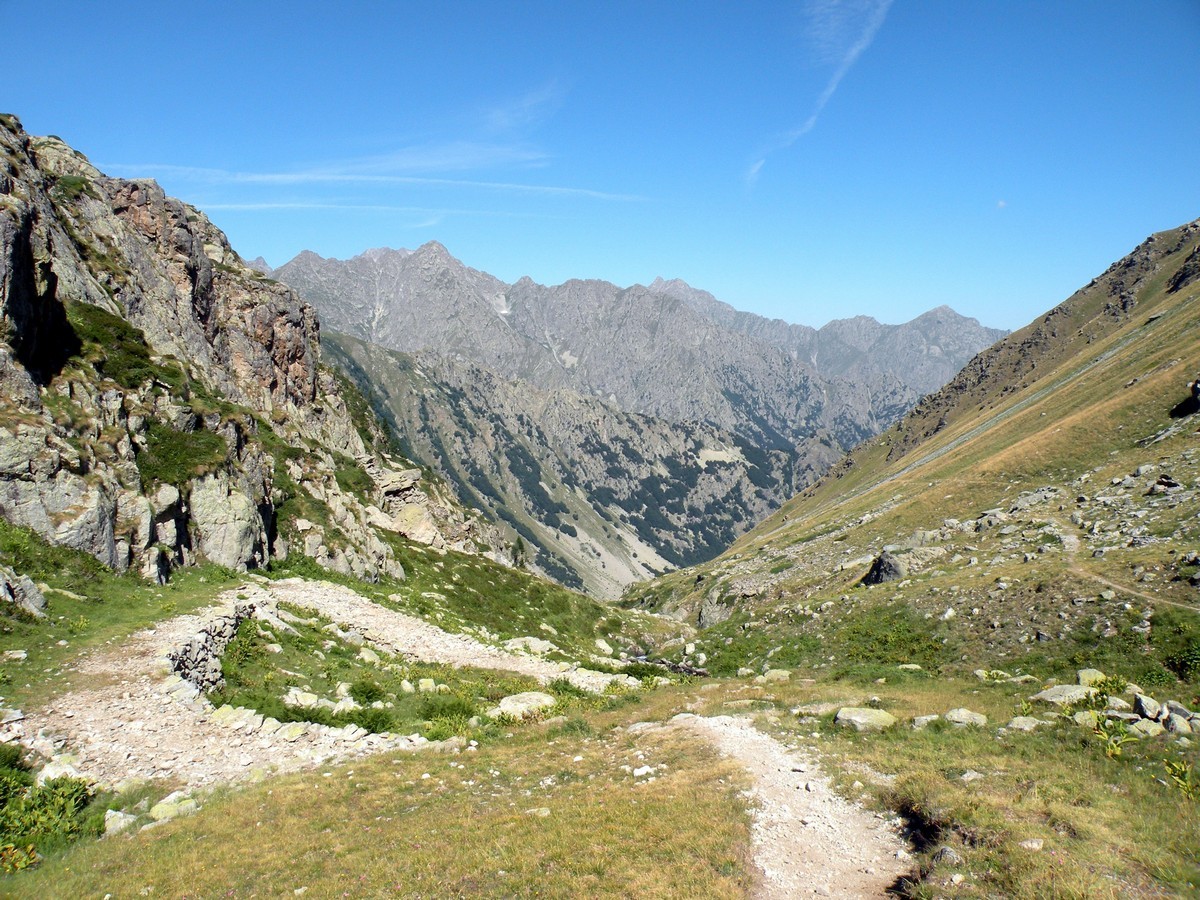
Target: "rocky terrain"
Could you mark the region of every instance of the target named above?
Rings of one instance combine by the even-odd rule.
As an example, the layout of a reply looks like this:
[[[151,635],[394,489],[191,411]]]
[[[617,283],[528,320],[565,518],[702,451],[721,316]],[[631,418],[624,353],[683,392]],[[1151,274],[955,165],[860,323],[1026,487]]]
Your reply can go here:
[[[563,582],[608,597],[656,572],[709,558],[828,467],[846,449],[891,423],[925,392],[943,384],[972,354],[1002,334],[942,308],[900,327],[863,318],[833,322],[818,332],[741,313],[678,281],[622,289],[602,281],[575,281],[548,288],[525,278],[511,285],[463,265],[435,242],[413,251],[378,249],[342,262],[305,252],[270,274],[296,287],[318,309],[328,328],[350,338],[336,343],[335,358],[386,415],[406,452],[454,482],[462,499],[504,520],[520,535],[540,570]],[[541,489],[527,458],[531,453],[548,480]],[[389,358],[371,347],[416,354]],[[559,528],[564,506],[571,507],[567,531]],[[540,418],[553,405],[549,424]]]
[[[235,569],[259,567],[298,551],[334,570],[366,577],[401,573],[385,534],[512,557],[498,535],[453,503],[445,491],[404,460],[394,457],[354,389],[321,364],[317,316],[292,290],[247,267],[202,213],[165,195],[154,182],[109,179],[59,139],[29,137],[12,116],[0,119],[0,383],[0,515],[54,542],[85,551],[116,570],[132,568],[162,580],[173,567],[202,559]]]

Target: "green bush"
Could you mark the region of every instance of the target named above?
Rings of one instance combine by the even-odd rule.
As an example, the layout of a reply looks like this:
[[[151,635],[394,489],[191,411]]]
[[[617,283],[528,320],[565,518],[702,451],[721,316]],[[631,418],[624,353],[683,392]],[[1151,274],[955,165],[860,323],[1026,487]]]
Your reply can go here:
[[[367,708],[354,711],[350,717],[354,724],[372,733],[380,733],[390,731],[394,728],[394,720],[390,712],[386,709]]]
[[[452,694],[426,694],[421,697],[419,708],[419,715],[426,720],[445,719],[460,717],[468,719],[478,713],[475,707],[468,699]]]
[[[102,818],[88,812],[94,796],[88,784],[81,779],[71,778],[52,779],[39,786],[30,785],[32,779],[19,761],[20,768],[3,768],[0,772],[0,783],[3,787],[3,804],[0,808],[0,871],[13,872],[35,864],[41,852],[62,846],[86,834],[99,834],[102,827]]]
[[[384,689],[377,683],[369,679],[363,678],[355,681],[350,685],[349,691],[350,695],[355,701],[364,706],[383,699],[385,695]]]

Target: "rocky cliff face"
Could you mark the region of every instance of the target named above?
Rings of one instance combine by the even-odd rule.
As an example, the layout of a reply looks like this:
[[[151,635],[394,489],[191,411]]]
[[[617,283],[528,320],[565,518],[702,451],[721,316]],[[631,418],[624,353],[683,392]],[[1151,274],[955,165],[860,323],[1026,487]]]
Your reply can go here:
[[[356,400],[321,363],[316,313],[291,290],[245,266],[224,237],[200,212],[164,194],[154,182],[110,179],[58,139],[29,137],[12,116],[0,117],[0,483],[0,515],[53,541],[89,552],[114,569],[134,567],[161,579],[172,566],[203,559],[233,568],[255,567],[299,549],[335,569],[368,577],[399,572],[387,535],[409,531],[428,543],[474,545],[492,534],[419,484],[419,477],[396,478],[409,465],[384,453],[374,423],[348,406]]]

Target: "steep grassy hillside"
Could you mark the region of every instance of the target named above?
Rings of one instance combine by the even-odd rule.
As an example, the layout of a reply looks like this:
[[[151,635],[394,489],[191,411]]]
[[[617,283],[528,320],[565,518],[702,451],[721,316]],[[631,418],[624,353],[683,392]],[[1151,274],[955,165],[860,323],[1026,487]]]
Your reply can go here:
[[[788,738],[817,740],[841,762],[846,790],[867,793],[918,823],[919,874],[906,890],[915,897],[953,891],[962,896],[1192,896],[1200,883],[1195,858],[1200,759],[1192,720],[1139,726],[1140,694],[1178,702],[1184,712],[1200,706],[1200,392],[1200,221],[1153,236],[1058,307],[974,359],[959,376],[882,436],[865,444],[714,562],[630,590],[628,605],[665,611],[701,626],[697,635],[673,653],[718,675],[748,677],[772,668],[793,669],[790,686],[767,685]],[[881,735],[857,734],[834,722],[835,711],[847,705],[888,710],[899,723]],[[1099,678],[1101,689],[1073,688],[1075,699],[1059,707],[1033,697],[1041,687]],[[981,715],[978,725],[951,726],[949,712],[966,708]]]
[[[1081,654],[1108,652],[1101,620],[1141,619],[1141,607],[1160,612],[1196,602],[1189,553],[1196,539],[1198,453],[1191,388],[1200,349],[1200,286],[1194,271],[1200,227],[1195,223],[1151,238],[1053,311],[978,356],[943,390],[929,397],[898,425],[852,452],[822,481],[803,492],[714,562],[631,591],[629,603],[667,611],[725,632],[754,620],[733,645],[754,639],[773,649],[772,632],[820,635],[824,648],[805,657],[826,657],[840,627],[887,603],[921,623],[930,611],[948,640],[938,661],[971,669],[985,661],[1064,660],[1063,647],[1079,645]],[[901,558],[906,576],[875,588],[860,585],[872,562],[887,548]],[[1120,597],[1095,599],[1111,589]],[[789,641],[788,653],[806,655]]]

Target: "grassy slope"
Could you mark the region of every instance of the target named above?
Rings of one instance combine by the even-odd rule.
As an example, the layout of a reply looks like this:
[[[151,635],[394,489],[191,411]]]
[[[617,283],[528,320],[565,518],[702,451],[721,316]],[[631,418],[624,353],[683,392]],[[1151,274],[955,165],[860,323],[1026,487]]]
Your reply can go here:
[[[1186,396],[1200,339],[1200,283],[1169,294],[1163,286],[1196,242],[1195,234],[1176,252],[1165,257],[1137,294],[1138,305],[1126,316],[1109,316],[1111,275],[1101,278],[1060,307],[1063,311],[1014,334],[975,361],[949,388],[928,400],[897,427],[856,450],[835,472],[797,497],[713,562],[630,591],[629,604],[693,614],[717,582],[729,602],[737,600],[738,579],[753,581],[759,593],[735,604],[735,621],[771,608],[814,608],[829,600],[837,607],[823,624],[822,637],[850,597],[848,612],[887,596],[913,600],[913,594],[944,594],[953,588],[988,605],[987,591],[1000,579],[1033,587],[1052,584],[1059,595],[1096,594],[1097,576],[1133,586],[1133,566],[1179,567],[1166,559],[1178,548],[1164,544],[1128,547],[1093,558],[1086,543],[1077,555],[1051,552],[1028,564],[1008,561],[984,568],[940,562],[944,580],[924,581],[908,592],[890,586],[868,590],[856,586],[868,566],[861,564],[837,573],[837,565],[910,540],[917,530],[937,529],[947,517],[969,522],[991,507],[1008,508],[1021,492],[1055,484],[1064,492],[1052,509],[1039,511],[1043,524],[1061,525],[1064,532],[1083,536],[1069,521],[1076,493],[1099,494],[1110,478],[1124,476],[1146,462],[1163,464],[1189,488],[1195,487],[1194,428],[1184,427],[1167,439],[1148,445],[1147,440],[1176,424],[1169,412]],[[1193,535],[1189,505],[1154,511],[1151,537]],[[1194,606],[1194,590],[1184,581],[1161,580],[1152,587],[1133,588],[1162,601]],[[965,535],[953,549],[986,560],[1001,554],[996,534]],[[953,622],[946,629],[964,641],[973,667],[995,648]],[[1157,236],[1157,246],[1174,246],[1178,230]]]
[[[693,640],[715,671],[729,675],[742,665],[802,667],[819,681],[807,694],[863,701],[872,694],[901,717],[966,706],[989,714],[993,725],[983,730],[915,732],[905,728],[875,739],[843,735],[824,716],[805,724],[784,716],[782,730],[820,733],[848,769],[847,782],[872,769],[890,776],[864,788],[881,802],[931,820],[966,859],[957,869],[931,866],[929,851],[920,857],[930,875],[913,893],[936,892],[954,870],[968,875],[961,894],[986,896],[1173,896],[1197,890],[1198,809],[1164,768],[1171,759],[1200,783],[1200,753],[1165,739],[1123,746],[1117,759],[1106,758],[1101,737],[1071,724],[998,740],[995,732],[1039,686],[984,686],[968,673],[981,666],[1073,681],[1074,669],[1088,665],[1137,681],[1157,696],[1200,705],[1200,667],[1180,664],[1200,647],[1200,613],[1189,555],[1199,543],[1200,446],[1195,418],[1173,418],[1195,378],[1200,335],[1200,282],[1169,292],[1168,284],[1199,241],[1195,228],[1160,234],[1052,313],[978,357],[958,379],[890,431],[859,448],[841,466],[711,563],[631,591],[628,603],[693,618],[708,600],[731,610],[730,618],[699,632]],[[868,559],[887,546],[925,544],[946,551],[902,581],[862,587]],[[948,517],[970,522],[990,508],[1012,509],[1021,492],[1054,485],[1059,495],[994,527],[967,533],[939,529]],[[1156,473],[1116,486],[1146,464],[1182,483],[1183,503],[1148,494]],[[1052,853],[1031,853],[1017,844],[1041,836]],[[986,773],[970,786],[959,779],[966,768]],[[901,662],[922,665],[916,676],[896,669]]]

